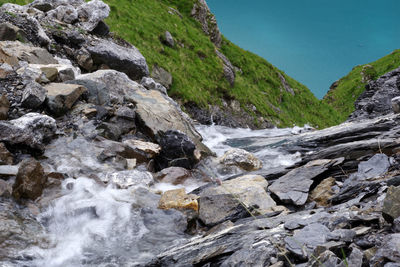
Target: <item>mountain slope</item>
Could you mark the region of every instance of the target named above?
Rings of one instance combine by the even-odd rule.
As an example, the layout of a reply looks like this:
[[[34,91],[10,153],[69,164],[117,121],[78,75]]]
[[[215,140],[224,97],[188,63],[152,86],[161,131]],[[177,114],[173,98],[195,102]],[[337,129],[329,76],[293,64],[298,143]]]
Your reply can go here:
[[[354,67],[350,73],[335,83],[331,88],[322,101],[337,110],[340,117],[340,122],[345,121],[348,117],[355,109],[354,104],[358,97],[365,91],[365,87],[369,79],[376,79],[386,73],[395,69],[400,66],[400,50],[395,50],[390,54],[374,62],[367,64]]]
[[[335,110],[325,103],[319,100],[303,85],[289,77],[262,58],[250,52],[243,50],[223,37],[219,50],[227,57],[234,67],[235,71],[235,81],[233,86],[225,79],[224,70],[224,62],[216,53],[217,47],[204,32],[201,24],[190,14],[194,5],[202,0],[190,0],[186,1],[178,0],[104,0],[111,8],[110,16],[106,21],[115,35],[124,39],[135,45],[146,58],[151,72],[154,66],[158,65],[172,74],[173,78],[173,83],[168,94],[185,106],[194,106],[201,110],[218,109],[236,119],[245,118],[239,125],[243,126],[260,127],[273,124],[282,127],[309,123],[314,126],[325,127],[339,123],[339,116]],[[166,46],[161,40],[166,30],[173,36],[175,43],[173,47]],[[25,0],[17,0],[18,3],[25,3]]]

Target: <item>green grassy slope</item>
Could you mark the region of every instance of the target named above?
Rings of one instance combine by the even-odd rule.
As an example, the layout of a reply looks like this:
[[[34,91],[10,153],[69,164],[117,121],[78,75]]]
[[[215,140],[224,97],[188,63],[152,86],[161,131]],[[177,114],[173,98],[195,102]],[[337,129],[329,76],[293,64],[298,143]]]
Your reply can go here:
[[[340,116],[334,109],[324,102],[320,101],[303,85],[289,77],[262,58],[240,48],[224,38],[221,50],[236,67],[240,68],[242,72],[237,72],[235,85],[232,89],[224,77],[222,61],[215,54],[215,46],[203,32],[199,23],[189,15],[196,0],[103,0],[111,6],[111,15],[106,21],[110,26],[112,31],[136,46],[146,58],[150,69],[157,64],[173,74],[174,81],[169,94],[182,103],[193,102],[199,106],[205,108],[210,104],[221,105],[223,99],[236,99],[241,103],[241,107],[256,118],[261,116],[281,127],[285,126],[300,125],[307,123],[321,128],[339,123]],[[176,44],[174,48],[167,47],[161,43],[159,38],[165,31],[169,31],[174,37]],[[277,73],[282,74],[295,92],[294,97],[285,90]],[[182,19],[179,15],[169,13],[169,7],[176,8],[182,15]],[[26,0],[15,0],[10,2],[26,3]],[[252,111],[254,105],[257,111]],[[0,4],[7,1],[0,0]]]
[[[354,103],[357,98],[364,92],[366,83],[362,83],[362,75],[361,73],[364,65],[360,65],[353,68],[351,72],[346,76],[340,79],[337,86],[334,90],[330,90],[324,98],[323,102],[331,106],[338,111],[340,117],[340,121],[346,120],[350,114],[354,111]],[[365,65],[370,65],[375,69],[376,73],[375,77],[377,78],[382,75],[400,66],[400,50],[395,50],[390,54],[374,62]]]

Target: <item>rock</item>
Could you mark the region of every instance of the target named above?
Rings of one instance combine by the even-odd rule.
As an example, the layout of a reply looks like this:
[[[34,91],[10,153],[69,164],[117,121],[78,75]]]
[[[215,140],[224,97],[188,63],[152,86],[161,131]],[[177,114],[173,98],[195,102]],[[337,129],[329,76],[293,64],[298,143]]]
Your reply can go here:
[[[320,206],[327,206],[330,198],[336,193],[332,190],[332,188],[335,184],[336,180],[332,177],[328,177],[330,178],[325,179],[311,192],[310,197],[311,200],[316,202]]]
[[[9,178],[11,176],[16,176],[18,172],[18,166],[4,165],[0,165],[0,177],[3,178]]]
[[[8,64],[6,63],[2,63],[4,64],[0,64],[0,79],[4,79],[11,74],[15,72],[14,71],[12,67]]]
[[[34,81],[28,82],[25,86],[22,97],[22,106],[27,108],[34,109],[38,108],[45,101],[47,92],[41,85]]]
[[[371,81],[367,84],[366,89],[358,98],[355,103],[355,111],[350,115],[349,120],[357,120],[369,118],[374,118],[391,113],[393,109],[392,106],[392,99],[400,96],[400,81],[400,67],[394,70],[385,74],[376,80],[375,81]]]
[[[262,162],[254,156],[254,155],[247,151],[242,149],[235,148],[226,152],[220,159],[220,163],[221,163],[228,166],[237,166],[244,170],[249,171],[254,171],[262,168]]]
[[[243,203],[248,207],[252,207],[253,210],[255,210],[254,214],[264,214],[271,211],[271,208],[275,207],[276,205],[275,201],[267,194],[266,189],[268,186],[268,181],[265,180],[265,178],[259,175],[245,175],[229,180],[223,181],[220,186],[208,188],[201,192],[200,196],[218,195],[227,194],[231,194],[236,196],[237,200]]]
[[[91,55],[94,63],[100,65],[105,64],[111,68],[125,73],[133,80],[140,80],[143,76],[148,76],[149,72],[147,64],[145,59],[136,47],[130,45],[126,47],[121,46],[113,42],[105,40],[97,40],[89,44],[86,48]]]
[[[158,83],[159,83],[165,87],[165,88],[170,89],[171,86],[173,81],[172,75],[167,71],[161,67],[157,66],[159,65],[154,65],[153,68],[151,75],[152,78]]]
[[[400,113],[400,95],[399,97],[395,97],[391,99],[392,108],[395,114],[396,114]]]
[[[176,190],[171,190],[164,192],[160,199],[158,207],[161,209],[176,209],[180,210],[191,209],[195,211],[198,211],[198,207],[197,196],[191,194],[189,195],[185,193],[185,189],[174,189]]]
[[[12,165],[14,160],[13,157],[13,156],[7,149],[3,143],[0,143],[0,165]]]
[[[8,112],[10,107],[10,103],[8,99],[4,93],[0,98],[0,121],[2,120],[6,120],[8,117]]]
[[[174,40],[170,32],[168,31],[167,31],[163,34],[165,35],[161,38],[163,43],[168,46],[170,47],[174,47],[175,43],[174,44]]]
[[[13,42],[9,41],[2,41],[0,44],[0,63],[7,63],[12,66],[16,66],[18,64],[18,60],[22,60],[26,61],[31,64],[56,64],[58,63],[48,51],[44,49],[36,47],[16,41]]]
[[[39,162],[33,159],[27,159],[25,160],[21,161],[16,180],[13,186],[13,191],[12,196],[17,199],[23,198],[35,200],[37,198],[41,195],[48,177],[44,173],[43,168]]]
[[[297,256],[301,258],[306,258],[311,256],[314,250],[317,246],[322,245],[327,241],[327,237],[330,232],[328,228],[323,225],[318,223],[314,223],[307,226],[297,232],[291,237],[286,237],[285,240],[286,244],[286,248]]]
[[[361,162],[358,166],[358,171],[357,173],[358,179],[367,179],[379,177],[385,174],[388,170],[391,164],[390,164],[388,156],[384,154],[376,154],[367,161],[365,161]]]
[[[307,266],[316,267],[322,266],[341,267],[346,267],[351,265],[346,265],[346,264],[342,262],[342,260],[337,257],[334,252],[327,250],[329,251],[325,251],[322,253],[317,257],[312,257],[307,265]]]
[[[45,66],[40,68],[42,72],[46,77],[49,81],[53,82],[57,79],[58,75],[58,71],[57,68],[48,66]]]
[[[44,150],[44,143],[50,140],[54,135],[57,129],[56,122],[54,119],[48,116],[35,113],[29,113],[17,119],[5,122],[0,122],[0,141],[5,142],[9,144],[16,145],[24,145],[31,148],[35,149]]]
[[[88,71],[91,71],[93,68],[93,61],[90,54],[86,49],[82,48],[77,53],[75,57],[76,57],[76,60],[79,66]]]
[[[162,170],[154,175],[154,178],[159,181],[165,183],[170,183],[175,185],[182,184],[186,181],[185,180],[191,177],[191,173],[187,170],[183,168],[179,167],[170,167]]]
[[[241,218],[250,216],[246,210],[246,209],[233,195],[229,194],[224,194],[220,195],[215,195],[200,197],[198,201],[199,203],[199,219],[207,226],[211,227],[228,220],[235,221]]]
[[[106,182],[111,183],[115,185],[119,188],[124,189],[131,187],[148,187],[153,184],[154,180],[153,181],[153,176],[148,172],[143,172],[136,170],[130,170],[128,171],[121,171],[113,173],[108,173],[103,181]]]
[[[29,6],[30,6],[38,9],[44,12],[47,12],[59,6],[68,5],[72,5],[73,7],[77,7],[85,3],[85,1],[83,0],[36,0],[29,4]],[[46,10],[41,10],[44,8]]]
[[[86,95],[87,93],[87,100],[88,102],[93,104],[102,106],[103,105],[108,105],[110,102],[110,96],[107,88],[105,84],[101,82],[97,82],[89,80],[83,80],[79,79],[77,80],[73,80],[65,82],[68,84],[76,84],[81,85],[86,88],[87,88],[87,92],[83,94]]]
[[[400,187],[398,187],[390,186],[387,192],[384,202],[383,207],[382,214],[386,221],[392,223],[396,218],[400,217]]]
[[[140,141],[140,140],[129,139],[124,141],[122,143],[130,149],[130,157],[136,158],[139,163],[146,162],[147,162],[152,159],[160,153],[161,149],[159,145],[149,142]]]
[[[167,95],[167,90],[164,86],[159,83],[155,82],[152,78],[147,77],[143,77],[140,83],[146,88],[150,90],[157,90],[166,95]]]
[[[109,34],[110,30],[109,26],[103,21],[99,21],[99,22],[95,28],[91,31],[91,33],[99,36],[107,36]]]
[[[209,35],[211,40],[217,47],[221,46],[222,39],[221,34],[219,30],[215,16],[212,14],[205,0],[199,0],[195,2],[191,12],[191,15],[198,21],[199,21],[205,34]]]
[[[235,78],[235,68],[226,56],[218,50],[216,49],[215,51],[218,57],[222,60],[223,64],[223,69],[225,77],[231,86],[232,87],[234,86]]]
[[[80,98],[82,94],[88,90],[86,88],[80,85],[71,84],[55,83],[51,83],[44,87],[47,92],[47,100],[46,104],[50,111],[52,113],[57,116],[61,116],[71,109],[75,102]]]
[[[347,259],[347,262],[348,266],[361,267],[363,266],[364,253],[362,251],[355,247],[353,247],[350,255]]]
[[[308,163],[304,166],[295,169],[280,178],[272,184],[268,189],[277,196],[283,202],[300,206],[305,204],[308,197],[308,193],[310,188],[313,183],[313,179],[325,172],[328,168],[337,162],[334,160],[317,160]]]
[[[0,41],[13,41],[17,40],[18,36],[20,33],[20,29],[17,27],[9,23],[1,23],[0,26]]]
[[[34,0],[30,5],[34,8],[39,10],[43,12],[47,12],[53,9],[53,6],[49,1],[45,0]]]
[[[12,187],[5,181],[1,179],[0,180],[0,197],[7,197],[5,198],[11,197],[12,191]]]
[[[50,13],[54,13],[54,17],[58,20],[64,22],[68,24],[72,24],[78,20],[78,12],[76,8],[73,6],[68,4],[66,5],[61,5],[59,6],[55,9],[48,13],[48,17],[49,16],[53,15]]]
[[[103,137],[111,140],[118,141],[123,133],[119,126],[115,124],[106,122],[103,122],[95,129],[98,130],[98,134]]]
[[[92,0],[88,2],[81,5],[77,8],[79,16],[80,23],[79,23],[81,27],[85,30],[89,32],[93,31],[98,25],[103,20],[108,17],[110,10],[109,6],[102,1],[100,0]]]
[[[196,148],[195,144],[190,140],[188,136],[181,132],[172,130],[168,130],[163,134],[159,137],[159,143],[161,147],[160,154],[155,158],[157,170],[161,170],[168,167],[182,167],[188,169],[192,169],[197,162],[197,160],[194,153]]]
[[[379,248],[375,255],[371,260],[372,266],[377,266],[381,265],[385,262],[389,261],[396,262],[400,262],[400,234],[391,234],[386,236],[384,241],[380,247]]]

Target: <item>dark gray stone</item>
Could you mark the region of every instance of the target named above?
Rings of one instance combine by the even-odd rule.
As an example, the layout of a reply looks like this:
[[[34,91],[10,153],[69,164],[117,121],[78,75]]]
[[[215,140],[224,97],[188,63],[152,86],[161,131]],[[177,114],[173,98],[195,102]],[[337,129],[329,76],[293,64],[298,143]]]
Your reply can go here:
[[[78,84],[83,86],[89,90],[83,95],[87,97],[87,102],[97,105],[108,105],[110,102],[110,96],[107,88],[105,84],[103,83],[90,80],[82,80],[78,79],[80,80],[74,80],[68,81],[65,83],[70,84]]]
[[[26,83],[23,93],[22,98],[22,106],[27,108],[34,109],[38,108],[45,101],[47,92],[41,85],[34,81],[30,81],[27,85]]]
[[[168,46],[173,47],[174,47],[175,43],[173,38],[170,32],[168,31],[167,30],[164,34],[164,36],[162,38],[163,43]]]
[[[152,78],[158,83],[159,83],[168,89],[170,89],[171,86],[173,81],[172,75],[167,71],[163,68],[156,65],[154,65],[153,68],[151,75]]]
[[[399,187],[395,187],[391,186],[388,190],[384,201],[382,213],[383,217],[389,222],[393,222],[396,218],[400,217],[400,185]]]

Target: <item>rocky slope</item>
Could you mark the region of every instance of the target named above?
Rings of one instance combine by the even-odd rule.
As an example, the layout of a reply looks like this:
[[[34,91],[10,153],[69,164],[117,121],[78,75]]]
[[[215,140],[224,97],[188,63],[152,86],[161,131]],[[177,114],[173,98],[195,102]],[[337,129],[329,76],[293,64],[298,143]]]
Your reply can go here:
[[[193,122],[168,95],[167,85],[151,79],[147,60],[136,47],[122,40],[110,37],[105,21],[110,11],[109,6],[100,0],[88,1],[37,0],[26,6],[5,4],[0,9],[0,263],[5,266],[361,266],[398,266],[400,237],[399,191],[400,183],[399,132],[400,110],[397,95],[399,88],[399,71],[393,71],[370,83],[370,89],[358,101],[351,121],[319,131],[308,129],[273,134],[225,141],[236,146],[216,159],[204,143]],[[272,164],[272,159],[282,154],[297,158],[292,164]],[[211,34],[216,46],[220,44],[215,28],[204,28]],[[274,151],[261,161],[252,152],[264,154]],[[167,34],[164,42],[172,42]],[[165,77],[160,70],[157,75]]]

